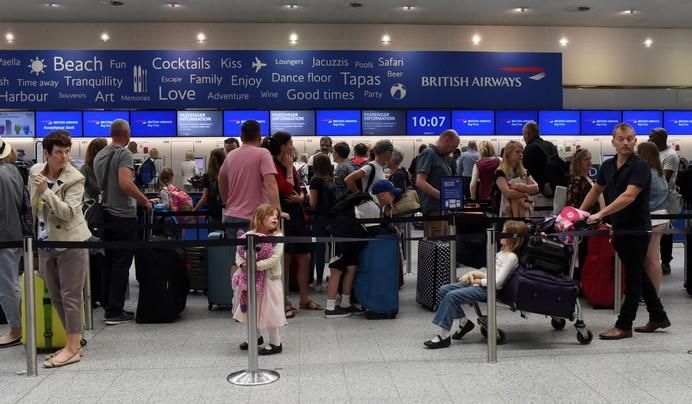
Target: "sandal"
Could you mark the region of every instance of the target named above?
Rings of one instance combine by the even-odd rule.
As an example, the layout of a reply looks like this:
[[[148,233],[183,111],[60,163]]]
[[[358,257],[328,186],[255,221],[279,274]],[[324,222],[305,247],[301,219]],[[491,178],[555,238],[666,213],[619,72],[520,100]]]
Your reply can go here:
[[[301,310],[323,310],[322,306],[311,300],[310,300],[306,303],[300,303],[299,307],[300,307]]]
[[[296,317],[297,309],[289,303],[285,305],[285,315],[287,319]]]

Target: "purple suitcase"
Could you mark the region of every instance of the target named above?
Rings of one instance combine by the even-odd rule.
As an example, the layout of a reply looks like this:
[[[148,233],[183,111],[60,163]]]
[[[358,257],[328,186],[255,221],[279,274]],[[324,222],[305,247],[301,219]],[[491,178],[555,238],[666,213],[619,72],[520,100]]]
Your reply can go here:
[[[574,315],[578,293],[577,282],[567,275],[556,275],[538,270],[528,270],[520,265],[513,273],[505,286],[498,294],[500,300],[509,305],[515,310],[568,319],[572,319]]]

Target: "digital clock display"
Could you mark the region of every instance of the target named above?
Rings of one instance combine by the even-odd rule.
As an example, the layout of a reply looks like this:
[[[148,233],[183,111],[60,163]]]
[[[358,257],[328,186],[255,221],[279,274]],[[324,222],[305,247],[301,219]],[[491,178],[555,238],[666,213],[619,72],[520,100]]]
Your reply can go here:
[[[410,135],[437,135],[443,131],[451,128],[451,116],[450,111],[415,110],[407,112],[407,133]]]

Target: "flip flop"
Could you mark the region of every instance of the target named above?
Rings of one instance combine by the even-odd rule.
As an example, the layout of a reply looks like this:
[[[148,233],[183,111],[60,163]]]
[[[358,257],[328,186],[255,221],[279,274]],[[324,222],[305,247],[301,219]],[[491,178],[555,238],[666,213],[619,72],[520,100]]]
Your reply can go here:
[[[323,310],[322,306],[311,300],[310,300],[306,303],[301,303],[299,306],[301,310]]]
[[[289,303],[285,305],[285,315],[287,319],[296,317],[297,309]]]
[[[21,336],[9,342],[0,344],[0,349],[2,348],[6,348],[14,346],[21,345],[21,339],[22,337]]]

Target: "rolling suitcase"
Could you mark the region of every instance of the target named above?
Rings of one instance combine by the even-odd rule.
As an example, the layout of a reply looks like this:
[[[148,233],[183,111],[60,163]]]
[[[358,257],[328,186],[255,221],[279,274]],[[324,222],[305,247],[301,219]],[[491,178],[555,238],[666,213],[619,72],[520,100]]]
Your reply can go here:
[[[147,249],[136,249],[135,254],[136,278],[139,283],[139,294],[135,320],[139,323],[167,323],[175,321],[185,308],[189,287],[189,282],[183,250],[173,248],[149,248]],[[153,222],[152,214],[147,214],[149,223]],[[147,239],[152,238],[148,234]]]
[[[596,235],[587,237],[587,254],[581,274],[581,289],[584,296],[589,303],[595,308],[612,308],[614,304],[614,258],[615,252],[612,242],[612,238],[608,235]],[[624,272],[622,277],[623,293],[625,289],[624,284]],[[598,227],[597,230],[607,229],[607,227]]]
[[[439,297],[438,292],[440,287],[450,283],[450,246],[449,242],[421,240],[418,245],[418,267],[416,297],[416,302],[422,305],[430,310],[435,311],[439,305]]]
[[[399,289],[400,257],[399,242],[395,235],[379,235],[369,242],[360,254],[358,271],[356,275],[354,293],[357,300],[365,309],[365,314],[368,319],[394,319],[399,311]]]
[[[208,309],[211,310],[216,306],[232,308],[233,304],[233,290],[231,284],[230,266],[233,261],[230,247],[211,247],[207,249],[207,271],[208,283],[207,287]],[[222,230],[209,233],[208,238],[214,240],[225,238],[225,234]]]
[[[575,312],[576,300],[578,296],[578,289],[577,282],[567,275],[560,275],[548,273],[543,271],[528,270],[520,265],[512,274],[506,285],[499,293],[500,299],[516,310],[540,314],[572,320]]]
[[[200,291],[206,293],[208,286],[208,274],[207,253],[207,249],[203,247],[188,247],[183,249],[188,277],[190,290],[195,291]]]
[[[53,307],[49,292],[43,278],[36,272],[34,272],[35,287],[36,333],[37,348],[41,349],[62,348],[67,344],[67,335],[63,325],[55,308]],[[22,343],[26,345],[26,309],[24,303],[21,306],[22,330]],[[25,297],[24,277],[21,277],[21,291],[22,301]]]

